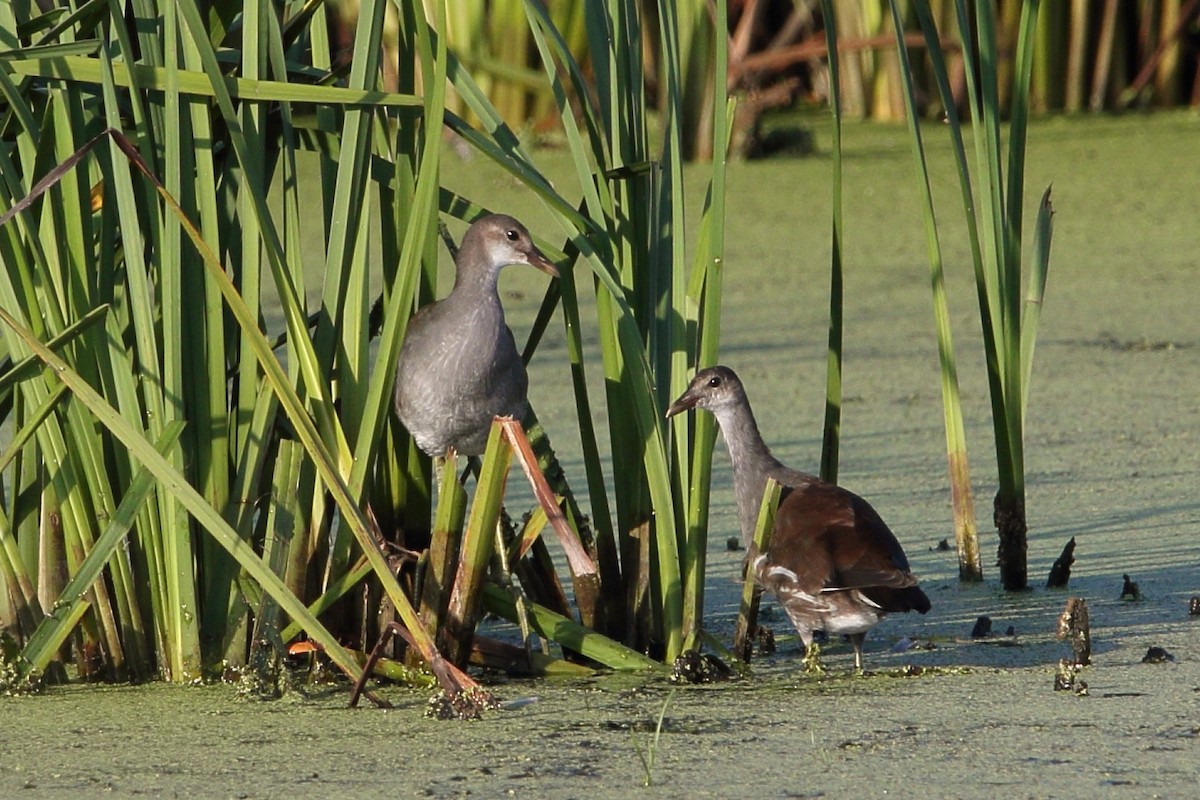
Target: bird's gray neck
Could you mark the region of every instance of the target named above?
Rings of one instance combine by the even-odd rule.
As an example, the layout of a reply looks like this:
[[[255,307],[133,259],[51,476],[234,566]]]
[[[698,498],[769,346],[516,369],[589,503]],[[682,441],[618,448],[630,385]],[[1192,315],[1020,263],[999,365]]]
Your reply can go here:
[[[466,294],[476,297],[497,296],[499,271],[491,266],[489,254],[477,241],[466,241],[457,255],[457,264],[453,294]]]
[[[743,543],[747,548],[751,544],[768,475],[787,470],[772,454],[762,438],[751,410],[746,404],[721,409],[716,413],[732,462],[735,491]]]
[[[451,294],[455,296],[469,296],[477,302],[485,302],[494,299],[498,302],[498,272],[487,270],[461,270],[456,274],[454,286]]]

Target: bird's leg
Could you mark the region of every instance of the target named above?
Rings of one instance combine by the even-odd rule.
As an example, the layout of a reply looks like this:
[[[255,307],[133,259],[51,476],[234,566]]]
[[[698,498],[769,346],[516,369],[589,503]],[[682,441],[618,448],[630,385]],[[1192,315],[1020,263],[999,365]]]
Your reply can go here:
[[[481,465],[481,456],[471,456],[467,458],[462,474],[458,477],[458,482],[465,487],[468,478],[473,476],[477,481]]]
[[[865,632],[861,632],[848,635],[848,637],[854,649],[855,657],[855,670],[857,674],[863,674],[862,657],[862,649],[865,638]]]
[[[514,457],[521,466],[551,527],[558,537],[568,563],[574,585],[576,602],[582,623],[588,627],[595,627],[596,616],[600,593],[599,574],[598,569],[580,538],[579,533],[572,529],[559,505],[559,501],[550,488],[520,422],[510,417],[497,417],[504,429],[505,436],[512,447]]]
[[[433,464],[434,474],[433,479],[438,495],[437,499],[440,500],[442,481],[447,458],[446,454],[440,456],[434,456],[432,460]],[[449,457],[453,458],[453,454],[452,450],[448,450]]]
[[[803,660],[805,671],[811,674],[823,674],[825,670],[820,660],[820,645],[812,639],[810,634],[807,641],[804,641],[805,637],[801,636],[805,646],[805,654]]]
[[[528,617],[527,599],[519,585],[514,583],[511,578],[511,570],[508,554],[508,543],[505,536],[505,522],[503,518],[497,520],[495,535],[496,539],[495,551],[500,568],[498,581],[514,598],[518,622],[527,659],[527,666],[532,667],[531,629]]]

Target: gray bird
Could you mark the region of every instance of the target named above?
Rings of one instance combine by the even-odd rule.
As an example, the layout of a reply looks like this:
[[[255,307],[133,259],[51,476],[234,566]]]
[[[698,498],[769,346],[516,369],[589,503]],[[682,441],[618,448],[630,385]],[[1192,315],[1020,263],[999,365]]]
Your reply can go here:
[[[473,222],[463,238],[456,259],[456,276],[453,290],[444,298],[421,309],[410,320],[398,362],[394,405],[399,418],[424,452],[440,459],[452,448],[462,455],[482,455],[494,416],[511,416],[520,421],[527,411],[528,375],[505,319],[497,288],[500,270],[510,264],[527,264],[556,277],[559,273],[551,261],[535,246],[527,229],[517,220],[507,215],[491,215]]]
[[[730,368],[719,366],[698,371],[685,392],[666,410],[667,417],[698,407],[715,414],[731,457],[742,538],[757,582],[777,598],[803,641],[809,668],[818,668],[812,634],[820,629],[830,636],[847,634],[855,650],[855,669],[862,670],[862,646],[865,635],[886,613],[916,610],[923,614],[932,606],[913,575],[900,544],[876,512],[862,497],[817,477],[786,467],[771,454],[759,431],[741,381]],[[767,554],[755,553],[751,542],[768,477],[777,480],[783,487]]]

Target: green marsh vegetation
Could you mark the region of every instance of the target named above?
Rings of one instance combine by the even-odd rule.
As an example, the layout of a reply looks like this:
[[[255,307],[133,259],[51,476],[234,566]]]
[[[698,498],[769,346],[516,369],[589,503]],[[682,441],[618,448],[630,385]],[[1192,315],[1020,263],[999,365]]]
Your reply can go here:
[[[1027,588],[1024,421],[1037,327],[1045,291],[1052,225],[1049,187],[1044,193],[1037,216],[1029,275],[1023,274],[1024,155],[1035,37],[1040,3],[1027,0],[1022,7],[1008,111],[1008,159],[1003,158],[1000,131],[1002,118],[999,69],[993,55],[998,52],[996,21],[987,13],[972,18],[967,3],[957,4],[959,30],[974,31],[974,35],[960,38],[966,72],[979,78],[967,82],[976,167],[973,174],[968,165],[963,129],[950,87],[945,57],[933,19],[925,6],[915,6],[954,146],[976,282],[990,392],[999,487],[994,502],[994,519],[1000,539],[997,560],[1005,589],[1016,590]],[[965,437],[938,236],[912,80],[905,82],[905,102],[922,194],[938,334],[947,443],[961,578],[978,580],[982,575],[974,522]],[[897,40],[905,75],[913,74],[905,50]],[[900,11],[893,5],[894,30],[901,31]]]
[[[548,646],[529,660],[539,672],[577,670],[579,660],[618,669],[653,669],[702,643],[709,481],[715,426],[708,416],[663,422],[662,411],[697,367],[718,360],[724,259],[725,159],[716,157],[704,173],[699,224],[687,228],[683,161],[695,153],[726,153],[736,118],[720,87],[729,85],[725,6],[662,2],[652,12],[635,3],[505,4],[515,22],[514,54],[536,53],[538,67],[503,70],[456,39],[458,5],[361,2],[348,58],[321,3],[92,1],[44,12],[29,0],[0,5],[0,214],[0,330],[6,359],[0,377],[5,436],[0,465],[0,611],[17,684],[60,675],[67,659],[88,679],[192,681],[280,654],[302,634],[351,678],[389,621],[396,619],[412,640],[407,661],[384,663],[390,676],[429,683],[423,664],[451,692],[471,685],[461,670],[472,656],[459,635],[442,640],[457,553],[419,556],[426,544],[462,534],[474,585],[458,614],[469,623],[482,608],[529,626]],[[560,265],[524,352],[532,358],[548,325],[563,325],[568,347],[560,378],[575,396],[584,474],[556,475],[549,442],[529,426],[571,532],[587,555],[560,577],[541,538],[555,512],[536,511],[496,542],[502,492],[481,490],[516,478],[512,443],[500,436],[463,494],[452,480],[435,490],[432,469],[390,413],[392,370],[410,311],[434,298],[443,219],[468,221],[494,206],[494,198],[460,196],[440,184],[438,164],[452,142],[497,165],[542,201],[555,224],[534,232]],[[1000,313],[995,359],[1005,440],[1019,450],[1025,385],[1032,344]],[[835,204],[824,474],[835,478],[841,351],[839,198]],[[1019,169],[1008,169],[1010,193],[982,223],[984,262],[1003,270],[1020,238]],[[522,120],[549,115],[574,167],[574,184],[554,186],[541,173]],[[524,595],[518,598],[477,579],[497,549],[505,554]],[[999,125],[998,79],[981,66],[983,98],[972,98],[972,118]],[[594,296],[599,362],[583,357],[580,302]],[[999,186],[998,161],[987,160],[972,191]],[[991,291],[1007,301],[1020,280],[1011,279]],[[999,158],[991,138],[974,151]],[[595,579],[595,604],[578,592]]]
[[[472,683],[462,672],[470,653],[459,635],[442,638],[419,621],[441,615],[449,591],[412,593],[415,587],[462,572],[474,578],[457,622],[469,625],[480,611],[480,573],[491,558],[502,490],[511,456],[502,437],[481,464],[469,512],[462,493],[443,488],[435,525],[462,529],[466,562],[441,572],[410,563],[431,526],[431,468],[390,414],[392,370],[409,312],[434,294],[441,216],[468,220],[484,211],[487,199],[456,196],[437,180],[445,128],[535,192],[556,216],[544,249],[558,255],[565,277],[550,286],[527,355],[551,321],[566,323],[571,354],[562,382],[576,393],[588,475],[555,485],[601,588],[601,606],[576,621],[552,566],[517,604],[493,596],[486,607],[500,613],[525,604],[524,622],[568,652],[614,668],[645,669],[697,645],[703,604],[705,477],[713,430],[667,432],[657,399],[681,390],[697,360],[716,358],[724,160],[714,161],[695,266],[684,264],[680,57],[661,61],[661,109],[651,109],[641,49],[643,20],[633,3],[589,6],[590,84],[542,8],[522,6],[575,161],[581,198],[567,199],[542,176],[530,151],[447,46],[445,10],[398,6],[396,91],[380,89],[385,2],[361,4],[347,66],[336,66],[334,35],[321,5],[219,4],[204,12],[192,3],[133,4],[131,25],[120,3],[92,1],[73,13],[41,13],[33,2],[5,5],[4,156],[3,297],[9,447],[3,553],[6,623],[22,646],[17,667],[29,677],[54,668],[66,640],[82,674],[91,678],[188,681],[248,664],[255,647],[281,651],[300,632],[351,678],[386,621],[377,611],[385,599],[417,656],[452,694]],[[592,282],[603,358],[592,365],[581,361],[577,281]],[[509,554],[547,560],[534,513]],[[675,8],[664,3],[656,27],[664,53],[681,49]],[[611,494],[600,467],[600,435],[620,468]],[[320,225],[322,250],[301,246],[301,227]],[[723,153],[727,112],[724,102],[710,115]],[[604,374],[606,396],[588,396],[587,370]],[[591,409],[601,402],[610,410],[608,430],[594,430]],[[448,85],[475,123],[446,108]],[[281,309],[282,330],[264,328],[272,304]],[[724,65],[723,38],[717,51],[703,50],[711,65]]]

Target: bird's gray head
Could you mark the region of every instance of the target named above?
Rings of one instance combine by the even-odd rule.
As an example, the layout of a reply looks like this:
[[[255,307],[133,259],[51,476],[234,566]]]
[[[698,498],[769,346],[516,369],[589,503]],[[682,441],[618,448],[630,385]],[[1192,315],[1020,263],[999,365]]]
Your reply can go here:
[[[666,413],[667,418],[694,408],[703,408],[719,416],[722,411],[746,404],[747,401],[742,383],[734,371],[726,366],[714,366],[700,371],[695,375],[686,391],[670,405]]]
[[[529,232],[523,224],[511,216],[496,213],[482,218],[472,224],[463,238],[458,257],[459,265],[483,266],[496,273],[504,266],[516,264],[532,266],[557,278],[559,274],[555,266],[534,243]]]

